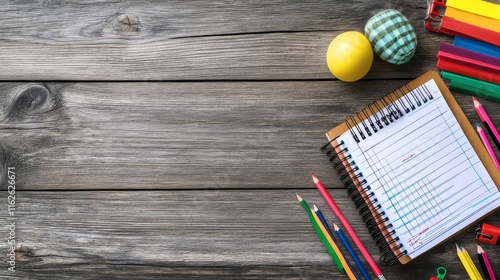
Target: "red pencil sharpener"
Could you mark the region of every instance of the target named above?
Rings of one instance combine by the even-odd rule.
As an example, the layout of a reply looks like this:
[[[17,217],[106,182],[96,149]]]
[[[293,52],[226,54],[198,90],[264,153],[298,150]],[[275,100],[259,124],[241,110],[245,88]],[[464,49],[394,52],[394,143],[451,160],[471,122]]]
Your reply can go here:
[[[498,227],[485,223],[481,223],[477,229],[476,230],[476,239],[481,242],[490,244],[494,244],[496,245],[500,244],[500,227]]]

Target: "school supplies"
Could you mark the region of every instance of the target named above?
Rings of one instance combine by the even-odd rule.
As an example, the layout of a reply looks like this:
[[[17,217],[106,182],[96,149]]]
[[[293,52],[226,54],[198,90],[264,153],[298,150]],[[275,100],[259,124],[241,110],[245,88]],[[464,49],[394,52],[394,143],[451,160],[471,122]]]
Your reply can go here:
[[[446,0],[446,6],[478,15],[490,18],[497,20],[500,20],[500,5],[490,2],[486,1],[470,0]]]
[[[336,242],[337,242],[330,227],[329,227],[328,223],[325,218],[320,209],[314,204],[312,210],[313,211],[315,212],[323,225],[327,231],[330,236],[331,236],[335,243]]]
[[[496,84],[500,83],[500,58],[497,58],[485,55],[449,44],[445,43],[441,43],[437,56],[437,68],[440,70],[462,75],[472,78]]]
[[[487,280],[496,280],[496,277],[494,273],[490,262],[486,252],[484,250],[480,245],[477,245],[477,253],[478,259],[482,269],[484,277]]]
[[[499,208],[500,202],[500,174],[471,124],[436,71],[429,71],[413,81],[375,102],[328,132],[326,136],[329,141],[323,148],[334,162],[334,166],[341,174],[342,180],[382,253],[381,260],[389,264],[397,260],[404,264],[421,255]]]
[[[500,14],[495,13],[500,10],[500,5],[484,1],[458,0],[435,0],[429,1],[425,23],[425,28],[430,31],[452,35],[471,38],[486,42],[499,46],[500,44]]]
[[[325,229],[330,236],[333,242],[333,243],[338,244],[338,242],[334,236],[334,235],[325,218],[319,208],[315,205],[313,205],[313,210],[316,215],[319,219]],[[342,256],[342,257],[345,261],[345,262],[344,266],[348,266],[348,269],[345,270],[349,277],[349,275],[350,271],[354,277],[354,279],[360,279],[360,278],[356,272],[356,271],[352,269],[351,265],[347,261],[338,248],[336,245],[338,252],[336,251],[337,255]],[[335,249],[334,245],[332,247]],[[341,259],[340,256],[339,259]]]
[[[449,81],[449,89],[472,95],[478,97],[497,102],[500,102],[500,85],[494,84],[464,76],[445,71],[441,71],[440,73],[442,77],[445,81]]]
[[[366,280],[370,280],[371,278],[369,274],[361,261],[354,250],[351,246],[347,237],[339,227],[334,223],[333,222],[334,229],[344,245],[344,246],[348,251],[352,258],[355,262],[358,267]]]
[[[344,270],[348,276],[350,280],[356,280],[356,278],[353,273],[351,269],[340,250],[337,245],[333,240],[331,235],[328,232],[315,211],[311,211],[312,214],[318,226],[322,232],[325,237],[327,241],[333,249],[335,253],[340,261]]]
[[[320,239],[330,255],[333,261],[338,268],[341,273],[343,273],[344,269],[342,263],[323,233],[320,228],[309,206],[305,200],[297,194],[296,195],[296,196],[299,202],[302,206],[308,215],[311,223],[319,238]]]
[[[457,254],[460,260],[471,280],[481,280],[483,279],[480,274],[467,251],[462,247],[459,247],[456,243],[457,253]]]
[[[491,64],[498,66],[500,63],[500,59],[494,55],[484,54],[480,50],[474,49],[470,49],[466,47],[461,47],[460,45],[445,43],[441,43],[440,46],[439,51],[450,53],[482,62],[484,63]],[[460,43],[463,39],[454,40]]]
[[[442,266],[438,267],[436,271],[437,275],[438,276],[432,277],[429,279],[431,280],[443,280],[447,272],[446,268]]]
[[[500,243],[500,227],[498,227],[485,223],[481,223],[477,229],[476,230],[476,239],[480,242],[499,245]]]
[[[487,129],[494,141],[498,149],[500,149],[500,134],[491,120],[480,102],[478,101],[473,97],[472,99],[474,104],[474,107],[481,120]]]
[[[347,220],[342,213],[335,202],[330,195],[322,183],[315,176],[311,174],[314,183],[317,188],[331,209],[340,221],[348,233],[355,244],[367,261],[374,272],[380,280],[386,280],[383,274],[366,249],[359,239]]]
[[[483,28],[473,24],[469,24],[446,16],[443,16],[441,20],[440,28],[439,30],[444,33],[457,36],[467,37],[479,40],[498,46],[500,46],[500,33],[492,30]]]
[[[441,43],[438,51],[437,58],[444,57],[448,58],[451,60],[464,63],[464,64],[479,68],[483,68],[486,70],[494,71],[498,72],[500,69],[500,58],[493,57],[479,53],[479,52],[472,51],[462,48],[446,43]]]
[[[493,150],[492,146],[490,145],[487,137],[484,131],[479,124],[480,123],[476,123],[476,129],[479,136],[484,145],[488,152],[488,153],[493,161],[498,171],[500,171],[500,163],[499,163],[494,151]]]
[[[483,54],[488,56],[492,56],[498,58],[500,58],[500,47],[495,46],[487,43],[472,39],[455,36],[453,41],[453,45],[459,47],[472,51]]]
[[[456,19],[468,24],[472,24],[483,28],[498,32],[500,31],[499,21],[495,19],[467,12],[468,11],[461,10],[448,6],[444,14],[445,16]]]

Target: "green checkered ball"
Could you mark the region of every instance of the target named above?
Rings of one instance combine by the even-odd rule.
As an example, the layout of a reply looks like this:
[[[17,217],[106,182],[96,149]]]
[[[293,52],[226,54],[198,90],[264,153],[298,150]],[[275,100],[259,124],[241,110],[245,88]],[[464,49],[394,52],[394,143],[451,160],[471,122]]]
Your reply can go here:
[[[417,43],[416,35],[413,28],[406,17],[398,11],[393,9],[389,9],[378,13],[369,19],[365,27],[365,35],[370,42],[374,51],[382,60],[395,64],[402,64],[408,62],[413,56],[416,49]]]

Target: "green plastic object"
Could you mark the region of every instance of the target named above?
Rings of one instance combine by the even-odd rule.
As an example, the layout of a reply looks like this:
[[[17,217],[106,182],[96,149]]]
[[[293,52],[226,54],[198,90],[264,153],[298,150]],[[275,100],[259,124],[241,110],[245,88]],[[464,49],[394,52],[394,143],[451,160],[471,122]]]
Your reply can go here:
[[[450,90],[454,90],[468,94],[478,97],[497,102],[500,102],[500,85],[480,80],[449,72],[445,71],[441,71],[441,75],[444,80],[451,81],[449,86]]]

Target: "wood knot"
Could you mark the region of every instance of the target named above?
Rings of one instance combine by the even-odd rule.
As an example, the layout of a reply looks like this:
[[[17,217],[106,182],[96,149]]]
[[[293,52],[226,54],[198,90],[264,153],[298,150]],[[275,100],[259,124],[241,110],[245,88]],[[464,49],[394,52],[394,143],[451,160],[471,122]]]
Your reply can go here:
[[[30,246],[25,244],[18,244],[15,249],[16,255],[16,259],[20,261],[27,261],[30,257],[34,257],[35,256],[35,252],[36,250]]]
[[[56,109],[58,103],[52,95],[49,89],[43,85],[33,84],[25,85],[18,89],[18,94],[15,95],[11,103],[10,109],[8,115],[8,119],[13,120],[20,120],[28,116],[33,115],[39,115]]]
[[[114,29],[119,32],[127,33],[131,34],[134,33],[138,33],[141,29],[141,24],[139,19],[137,15],[130,14],[124,13],[126,14],[121,14],[117,16],[114,25]]]

